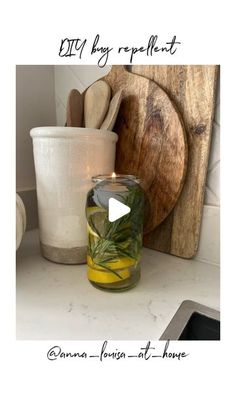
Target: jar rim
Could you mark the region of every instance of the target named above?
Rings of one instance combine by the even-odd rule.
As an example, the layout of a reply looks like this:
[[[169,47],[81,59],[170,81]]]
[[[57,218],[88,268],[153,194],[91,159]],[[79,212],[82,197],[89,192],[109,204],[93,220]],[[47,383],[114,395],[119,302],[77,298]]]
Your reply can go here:
[[[102,174],[104,175],[98,174],[100,175],[92,176],[92,178],[91,178],[93,183],[98,183],[104,181],[112,181],[110,182],[117,180],[124,180],[129,179],[127,180],[132,180],[137,183],[140,183],[141,180],[137,176],[129,174],[115,174],[115,176],[112,175],[114,174]]]

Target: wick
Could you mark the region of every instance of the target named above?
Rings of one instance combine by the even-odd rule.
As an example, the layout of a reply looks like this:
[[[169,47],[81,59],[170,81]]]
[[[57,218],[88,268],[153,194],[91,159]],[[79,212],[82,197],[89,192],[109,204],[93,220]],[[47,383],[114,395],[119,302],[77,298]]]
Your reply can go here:
[[[114,173],[113,171],[111,178],[112,176],[112,183],[115,183],[116,177],[115,171]]]

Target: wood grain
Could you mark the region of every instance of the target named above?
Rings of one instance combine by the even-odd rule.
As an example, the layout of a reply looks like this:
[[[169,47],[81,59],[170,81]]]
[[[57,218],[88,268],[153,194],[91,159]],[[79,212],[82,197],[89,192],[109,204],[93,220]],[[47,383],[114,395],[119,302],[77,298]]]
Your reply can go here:
[[[181,191],[186,171],[187,157],[187,148],[185,132],[180,115],[164,90],[151,80],[130,73],[122,66],[113,66],[111,72],[104,78],[110,85],[114,95],[118,90],[123,89],[123,98],[114,130],[119,137],[116,154],[116,172],[123,174],[135,174],[142,180],[142,184],[150,203],[150,213],[145,225],[145,232],[151,231],[165,219],[174,206]]]
[[[149,78],[153,80],[161,86],[169,95],[180,111],[183,119],[187,134],[189,155],[186,179],[184,186],[178,201],[174,209],[161,225],[149,234],[145,235],[144,242],[145,246],[185,258],[191,258],[196,254],[198,247],[201,221],[204,199],[205,186],[212,129],[212,121],[214,113],[217,75],[217,66],[195,65],[191,66],[188,65],[184,66],[132,66],[132,72]]]

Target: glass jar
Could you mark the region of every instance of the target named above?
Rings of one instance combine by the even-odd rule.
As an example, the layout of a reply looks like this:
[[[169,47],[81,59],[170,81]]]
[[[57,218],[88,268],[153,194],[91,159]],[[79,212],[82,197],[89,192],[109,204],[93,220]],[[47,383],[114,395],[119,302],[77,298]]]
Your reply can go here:
[[[100,289],[111,291],[121,291],[130,289],[136,285],[140,277],[140,253],[142,245],[144,205],[144,194],[142,189],[139,184],[139,179],[132,175],[101,175],[91,178],[95,185],[88,193],[87,197],[86,212],[88,231],[88,252],[87,256],[88,274],[88,278],[92,285]]]

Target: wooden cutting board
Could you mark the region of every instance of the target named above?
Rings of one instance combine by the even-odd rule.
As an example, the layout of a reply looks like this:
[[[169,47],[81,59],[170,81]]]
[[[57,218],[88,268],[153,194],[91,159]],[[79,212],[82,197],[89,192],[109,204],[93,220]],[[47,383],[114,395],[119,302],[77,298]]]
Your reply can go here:
[[[116,153],[116,172],[122,174],[135,174],[142,180],[142,185],[147,194],[150,204],[150,213],[145,224],[145,232],[151,231],[163,221],[174,207],[182,188],[186,171],[187,159],[187,147],[185,130],[180,115],[165,91],[154,82],[146,78],[132,74],[126,70],[124,66],[113,66],[111,72],[103,79],[111,85],[113,95],[121,88],[123,92],[123,98],[114,130],[119,136]]]
[[[176,104],[182,115],[187,134],[189,155],[186,179],[182,192],[174,209],[160,226],[144,237],[144,245],[148,247],[178,256],[186,258],[191,258],[196,254],[198,247],[201,221],[204,199],[205,185],[212,129],[212,121],[214,113],[216,90],[217,70],[217,66],[203,66],[199,65],[187,66],[173,66],[132,66],[132,72],[149,78],[153,80],[166,90],[174,103]]]

